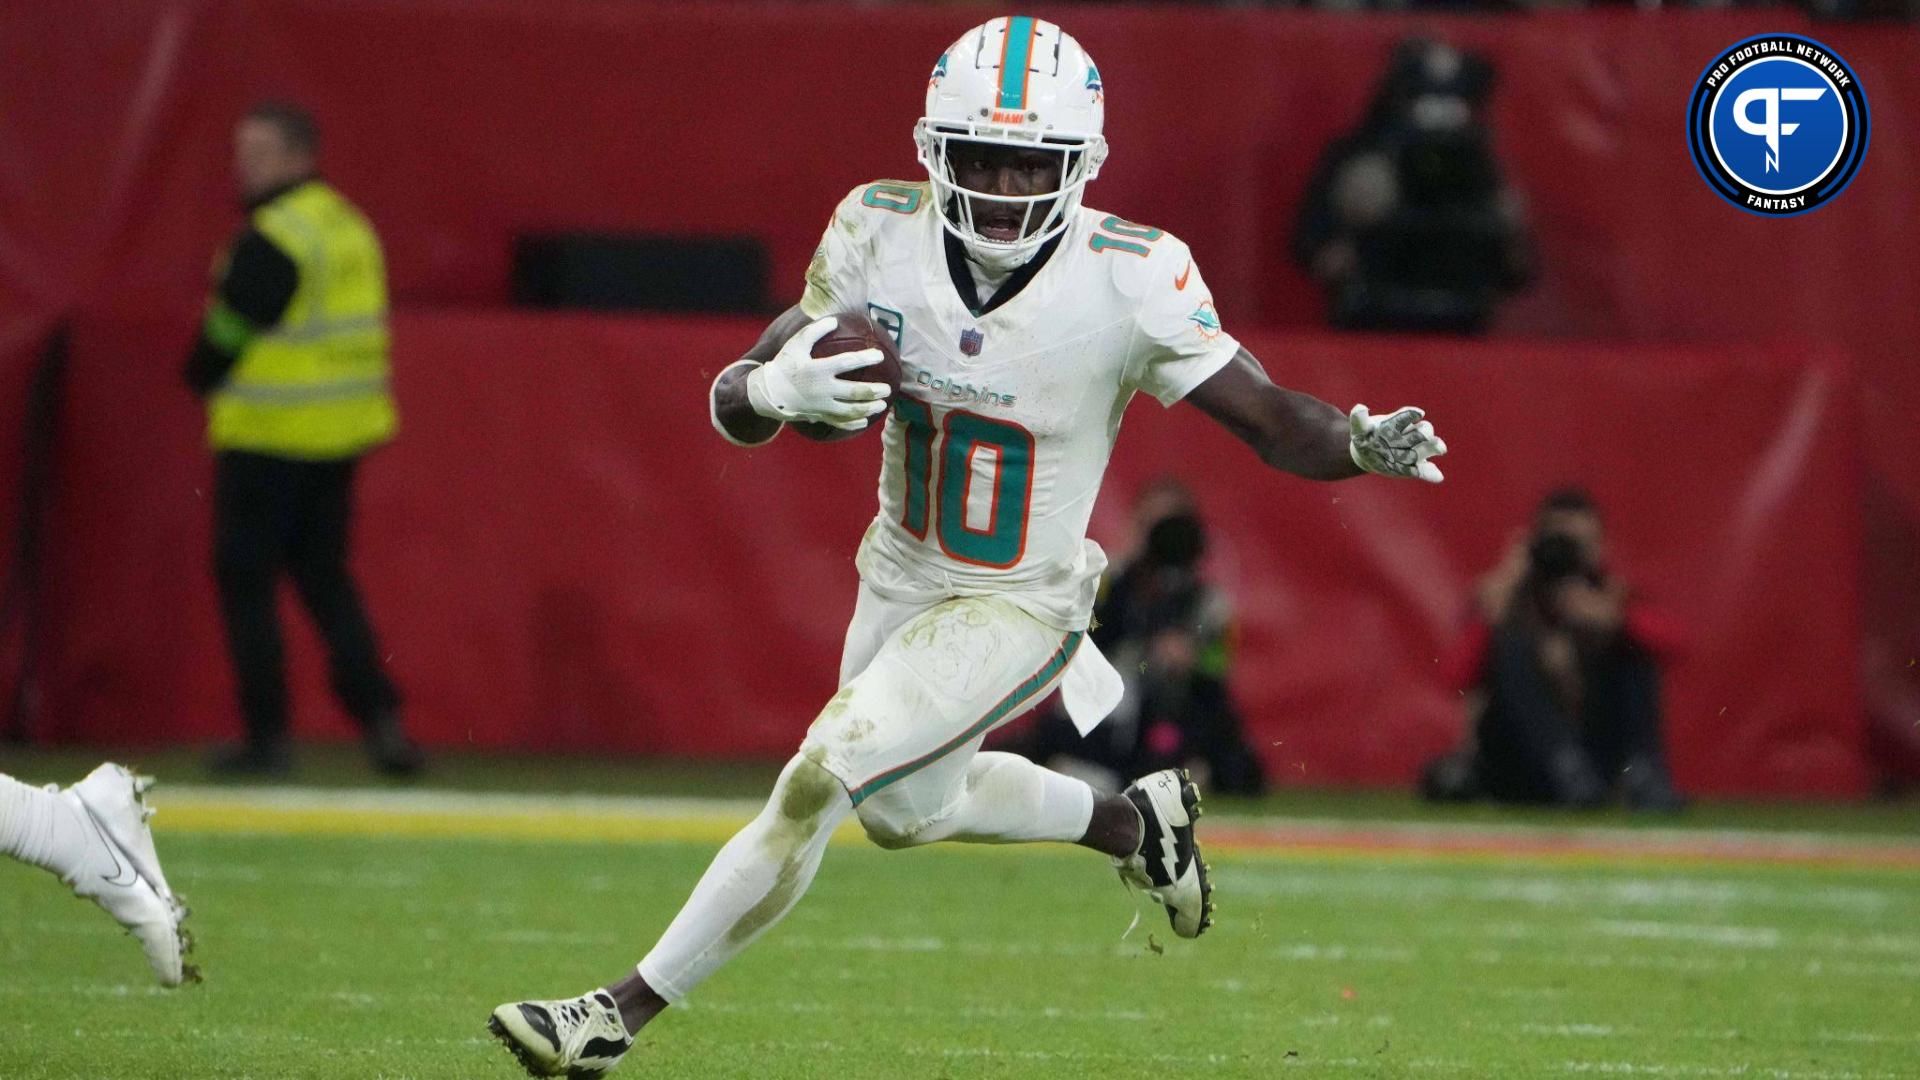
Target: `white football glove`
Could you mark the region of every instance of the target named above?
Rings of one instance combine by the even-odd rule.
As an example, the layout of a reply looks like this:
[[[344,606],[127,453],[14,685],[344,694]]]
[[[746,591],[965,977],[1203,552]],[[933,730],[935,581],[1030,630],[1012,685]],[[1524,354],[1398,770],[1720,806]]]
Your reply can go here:
[[[1396,477],[1413,477],[1431,483],[1440,483],[1444,479],[1440,469],[1428,459],[1446,454],[1447,449],[1419,408],[1404,407],[1383,418],[1373,418],[1364,404],[1355,404],[1350,413],[1350,456],[1357,466],[1367,472]]]
[[[891,388],[887,384],[849,381],[840,377],[843,373],[874,364],[882,358],[877,349],[861,349],[818,359],[812,356],[813,345],[832,331],[837,321],[831,316],[815,320],[789,338],[772,360],[752,370],[746,378],[750,404],[756,413],[775,420],[820,422],[847,431],[865,429],[871,417],[884,411]]]

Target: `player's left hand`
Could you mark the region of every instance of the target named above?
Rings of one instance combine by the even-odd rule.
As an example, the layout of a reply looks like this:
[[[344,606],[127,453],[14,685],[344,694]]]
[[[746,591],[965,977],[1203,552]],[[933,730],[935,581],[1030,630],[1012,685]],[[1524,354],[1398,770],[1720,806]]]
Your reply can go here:
[[[1415,478],[1431,483],[1440,483],[1444,478],[1439,468],[1428,459],[1446,454],[1447,448],[1419,408],[1404,407],[1385,417],[1373,418],[1364,404],[1356,404],[1350,412],[1350,455],[1355,464],[1365,471],[1382,475]]]

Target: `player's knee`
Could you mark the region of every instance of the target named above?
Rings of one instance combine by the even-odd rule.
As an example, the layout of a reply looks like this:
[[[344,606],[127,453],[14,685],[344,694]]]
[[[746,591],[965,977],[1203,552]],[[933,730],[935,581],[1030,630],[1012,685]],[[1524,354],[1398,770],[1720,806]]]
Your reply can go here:
[[[774,804],[780,820],[792,828],[809,832],[821,824],[836,799],[846,797],[841,782],[817,760],[817,751],[806,751],[792,759],[784,771],[774,793]]]
[[[918,822],[908,822],[896,814],[889,813],[888,807],[870,800],[858,808],[859,820],[869,839],[877,846],[887,850],[899,850],[916,846],[923,842],[919,837]]]

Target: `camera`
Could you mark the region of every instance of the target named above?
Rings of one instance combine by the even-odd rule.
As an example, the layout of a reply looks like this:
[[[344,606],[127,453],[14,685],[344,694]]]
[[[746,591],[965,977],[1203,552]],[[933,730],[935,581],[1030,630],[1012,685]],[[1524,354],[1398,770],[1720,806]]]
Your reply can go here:
[[[1536,536],[1528,546],[1529,576],[1536,582],[1543,585],[1556,583],[1567,578],[1586,574],[1588,569],[1583,548],[1579,541],[1566,534],[1549,532]]]

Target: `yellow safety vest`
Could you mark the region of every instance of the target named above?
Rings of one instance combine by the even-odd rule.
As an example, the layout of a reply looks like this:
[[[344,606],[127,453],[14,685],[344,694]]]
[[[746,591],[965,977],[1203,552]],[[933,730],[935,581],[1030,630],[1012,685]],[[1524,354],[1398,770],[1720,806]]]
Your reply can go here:
[[[280,323],[246,342],[226,382],[209,402],[209,441],[217,450],[239,450],[306,460],[333,460],[355,456],[392,439],[398,420],[389,385],[389,340],[384,262],[378,238],[363,215],[327,183],[309,180],[253,212],[252,225],[293,260],[299,276],[295,292]]]

